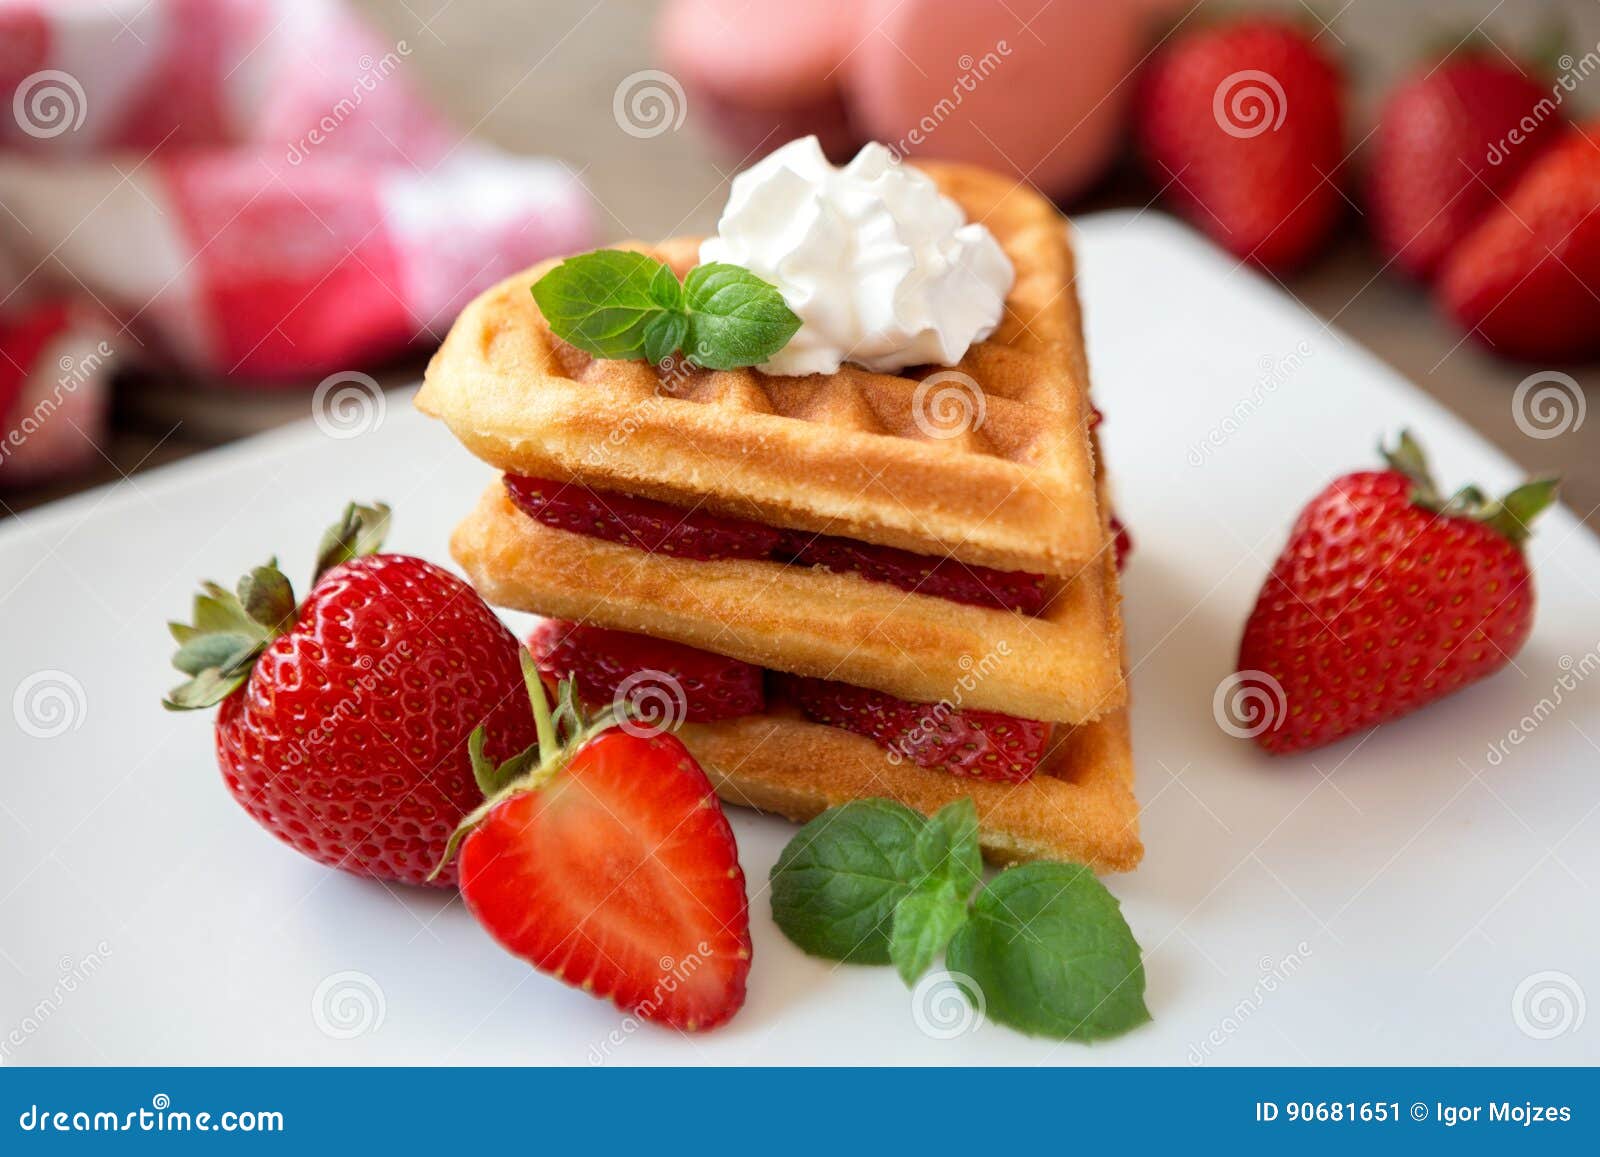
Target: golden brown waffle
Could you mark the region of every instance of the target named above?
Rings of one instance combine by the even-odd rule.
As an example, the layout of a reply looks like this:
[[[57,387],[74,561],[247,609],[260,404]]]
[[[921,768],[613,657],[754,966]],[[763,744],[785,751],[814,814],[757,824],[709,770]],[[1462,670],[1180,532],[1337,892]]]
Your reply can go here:
[[[807,721],[781,703],[764,715],[682,727],[679,732],[725,801],[779,814],[802,823],[830,807],[856,799],[887,796],[927,815],[964,796],[973,798],[980,816],[980,841],[988,858],[1002,863],[1053,858],[1085,863],[1102,872],[1132,870],[1142,857],[1126,711],[1117,711],[1093,723],[1059,730],[1043,764],[1028,781],[1017,785],[982,781],[890,761],[888,753],[864,736]]]
[[[904,376],[874,374],[849,365],[833,376],[769,377],[755,371],[712,372],[639,362],[596,360],[552,336],[529,290],[552,262],[515,276],[486,292],[467,308],[430,364],[417,405],[444,420],[472,453],[503,470],[628,492],[780,526],[834,534],[988,566],[1068,576],[1097,556],[1103,542],[1094,493],[1087,378],[1071,248],[1055,208],[1025,186],[977,168],[929,164],[922,166],[969,217],[991,229],[1018,273],[1001,326],[953,368],[981,387],[982,424],[947,438],[934,401],[942,395],[976,409],[980,401],[955,379],[924,385],[934,366]],[[698,241],[684,238],[647,251],[684,272],[695,263]]]
[[[1092,719],[1121,706],[1125,699],[1114,559],[1110,550],[1073,580],[1061,582],[1044,618],[909,593],[850,574],[756,560],[690,561],[545,526],[516,508],[496,481],[452,537],[452,552],[480,594],[496,605],[669,639],[777,670],[844,681],[922,703],[960,698],[960,705],[1070,724]]]

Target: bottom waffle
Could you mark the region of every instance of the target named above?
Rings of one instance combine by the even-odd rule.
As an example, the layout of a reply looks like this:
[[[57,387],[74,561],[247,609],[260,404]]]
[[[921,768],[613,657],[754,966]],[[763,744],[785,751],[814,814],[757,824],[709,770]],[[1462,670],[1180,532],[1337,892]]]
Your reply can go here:
[[[973,798],[980,817],[980,841],[987,858],[1002,864],[1045,858],[1085,863],[1098,872],[1131,871],[1142,858],[1127,712],[1121,709],[1089,724],[1060,729],[1043,763],[1030,779],[1020,784],[981,781],[891,761],[887,751],[863,736],[807,720],[782,704],[765,714],[706,724],[686,724],[678,731],[725,801],[805,822],[832,806],[867,797],[888,797],[927,815],[964,796]]]

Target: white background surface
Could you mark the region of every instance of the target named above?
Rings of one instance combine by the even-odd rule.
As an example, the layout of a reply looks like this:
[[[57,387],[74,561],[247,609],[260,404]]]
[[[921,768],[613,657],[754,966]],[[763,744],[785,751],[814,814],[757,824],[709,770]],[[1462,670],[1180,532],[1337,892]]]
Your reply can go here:
[[[507,1063],[1551,1063],[1600,1061],[1600,1012],[1578,1019],[1600,990],[1600,677],[1583,681],[1496,767],[1488,752],[1600,644],[1600,548],[1564,509],[1547,516],[1531,546],[1541,605],[1535,634],[1513,668],[1420,715],[1312,755],[1273,762],[1215,726],[1212,693],[1231,668],[1244,617],[1298,507],[1335,474],[1370,464],[1377,439],[1408,423],[1426,440],[1442,482],[1508,486],[1520,473],[1413,389],[1276,290],[1160,217],[1112,215],[1082,221],[1082,285],[1109,464],[1138,547],[1125,587],[1146,862],[1137,873],[1109,880],[1146,952],[1152,1025],[1091,1048],[1028,1039],[992,1023],[940,1040],[919,1029],[912,998],[888,968],[837,967],[802,956],[772,926],[764,883],[791,825],[732,811],[751,890],[755,958],[748,1006],[728,1028],[699,1039],[647,1028],[608,1044],[622,1015],[503,956],[449,896],[387,887],[318,868],[262,833],[224,791],[211,754],[209,717],[166,715],[157,700],[174,681],[164,620],[184,615],[197,578],[232,579],[276,550],[293,576],[307,571],[316,535],[348,498],[385,498],[398,509],[391,547],[446,561],[446,537],[489,473],[397,395],[374,430],[339,441],[309,423],[35,512],[0,528],[0,1051],[6,1064],[130,1062]],[[65,731],[36,738],[8,711],[15,689],[45,670],[69,675]],[[98,960],[68,991],[59,978],[91,954]],[[1190,451],[1227,421],[1220,447]],[[1542,441],[1528,440],[1525,465],[1537,467]]]

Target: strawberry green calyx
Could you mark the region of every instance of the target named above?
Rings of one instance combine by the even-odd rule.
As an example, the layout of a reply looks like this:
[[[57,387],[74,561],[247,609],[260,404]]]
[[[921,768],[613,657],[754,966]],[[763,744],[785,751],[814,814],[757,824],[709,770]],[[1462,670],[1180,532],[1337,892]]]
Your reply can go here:
[[[169,630],[179,646],[171,662],[189,678],[162,701],[168,710],[190,710],[214,707],[238,689],[248,678],[258,656],[272,641],[292,627],[300,610],[290,582],[274,558],[243,575],[233,592],[207,581],[195,598],[192,624],[169,622]],[[357,557],[377,553],[389,523],[389,508],[381,503],[366,507],[352,503],[321,540],[313,586],[330,567]]]
[[[391,509],[382,502],[367,506],[350,503],[342,514],[340,521],[326,530],[319,545],[312,586],[331,568],[356,558],[371,555],[379,551],[389,530]]]
[[[484,802],[461,820],[448,842],[444,854],[429,878],[435,878],[451,860],[465,838],[503,799],[538,789],[547,784],[590,739],[622,722],[617,709],[610,705],[592,718],[586,715],[576,698],[574,678],[562,679],[557,687],[557,707],[551,708],[538,667],[531,653],[524,648],[519,656],[539,741],[496,766],[484,756],[485,731],[480,725],[468,740],[475,781],[486,796]]]
[[[1412,502],[1422,508],[1444,516],[1463,518],[1482,523],[1518,546],[1526,542],[1536,517],[1554,503],[1558,495],[1560,481],[1558,477],[1545,476],[1529,480],[1512,489],[1499,499],[1489,498],[1478,486],[1468,484],[1447,497],[1440,492],[1429,470],[1424,451],[1408,430],[1402,430],[1395,448],[1379,447],[1388,467],[1405,475],[1413,483]]]

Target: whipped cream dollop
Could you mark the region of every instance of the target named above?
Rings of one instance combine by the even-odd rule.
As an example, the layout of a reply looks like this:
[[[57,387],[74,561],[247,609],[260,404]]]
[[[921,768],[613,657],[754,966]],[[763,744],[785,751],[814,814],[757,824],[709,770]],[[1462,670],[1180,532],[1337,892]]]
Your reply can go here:
[[[995,238],[983,225],[967,222],[961,209],[918,170],[896,163],[886,147],[870,142],[842,169],[827,161],[815,136],[792,141],[735,177],[716,235],[701,243],[700,261],[738,264],[774,285],[803,324],[786,346],[759,368],[769,374],[835,373],[845,360],[881,373],[924,364],[952,365],[997,326],[1016,273]]]

